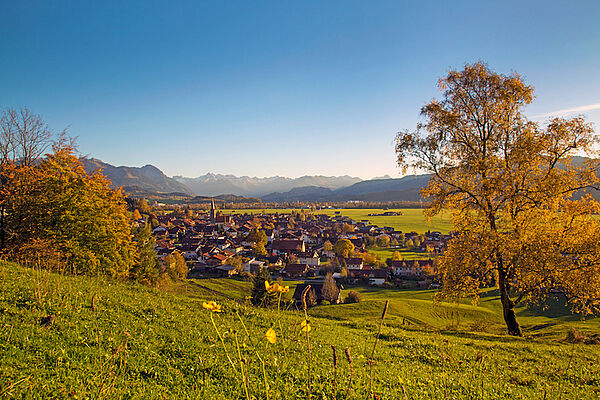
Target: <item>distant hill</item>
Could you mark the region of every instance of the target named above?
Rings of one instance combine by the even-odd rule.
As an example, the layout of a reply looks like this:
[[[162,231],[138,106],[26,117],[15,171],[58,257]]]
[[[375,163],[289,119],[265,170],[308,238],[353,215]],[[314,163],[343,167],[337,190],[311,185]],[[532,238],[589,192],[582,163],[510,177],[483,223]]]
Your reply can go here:
[[[274,192],[262,197],[263,201],[281,202],[298,201],[348,201],[352,200],[363,201],[421,201],[420,190],[427,185],[430,175],[415,175],[396,179],[391,178],[362,181],[349,186],[333,190],[323,187],[309,186],[297,188],[291,190],[283,193],[279,192]]]
[[[82,158],[81,160],[87,172],[92,173],[101,169],[103,174],[111,181],[111,187],[116,188],[121,187],[130,195],[137,197],[178,200],[185,202],[203,202],[212,197],[228,202],[253,201],[261,200],[271,202],[308,201],[346,201],[351,200],[374,201],[420,201],[419,190],[426,185],[429,179],[428,175],[411,176],[395,179],[389,177],[362,181],[358,178],[349,176],[305,176],[298,178],[289,178],[277,176],[262,178],[243,176],[225,175],[209,173],[198,178],[189,178],[178,176],[172,178],[167,176],[159,169],[151,165],[141,167],[115,166],[94,158]]]
[[[209,173],[195,178],[189,178],[175,175],[174,179],[190,188],[196,194],[206,196],[211,196],[229,193],[241,196],[264,196],[271,193],[278,192],[286,192],[301,187],[320,187],[332,190],[348,186],[361,181],[360,178],[348,176],[305,176],[297,178],[290,178],[277,176],[262,178],[244,176],[240,177],[232,175],[226,175]]]
[[[305,186],[303,187],[295,188],[289,191],[283,193],[279,192],[274,192],[262,197],[262,200],[266,202],[282,202],[305,201],[327,201],[332,198],[333,192],[331,189],[317,186]]]
[[[115,188],[122,187],[127,193],[134,192],[167,193],[179,192],[186,194],[192,194],[192,192],[188,187],[172,178],[168,177],[159,169],[151,165],[146,165],[142,167],[114,166],[94,158],[80,158],[87,173],[93,173],[101,168],[103,174],[111,181],[111,187]]]
[[[420,200],[420,196],[419,191],[428,184],[431,175],[411,175],[400,178],[378,179],[363,181],[344,188],[333,191],[335,196],[350,200],[365,200],[374,196],[379,197],[387,197],[390,201],[401,200],[405,200],[416,201]],[[398,196],[404,196],[412,198],[395,198]],[[383,196],[382,193],[389,193]]]

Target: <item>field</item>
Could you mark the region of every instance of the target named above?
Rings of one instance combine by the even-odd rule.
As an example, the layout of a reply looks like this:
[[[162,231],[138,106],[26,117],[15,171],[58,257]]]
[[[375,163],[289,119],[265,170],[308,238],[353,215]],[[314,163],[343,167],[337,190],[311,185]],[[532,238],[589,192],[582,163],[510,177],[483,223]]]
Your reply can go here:
[[[450,212],[443,213],[433,218],[429,222],[422,209],[328,209],[326,210],[317,210],[315,214],[324,214],[334,216],[338,211],[340,215],[350,217],[356,221],[367,220],[371,224],[383,227],[387,226],[405,232],[410,232],[414,231],[422,234],[428,231],[439,231],[443,233],[447,233],[452,230],[452,224]],[[252,214],[271,213],[288,213],[293,211],[293,209],[267,209],[263,210],[251,209],[242,209],[238,210],[222,210],[226,214],[236,213],[239,214],[247,213]],[[368,214],[381,214],[386,211],[395,211],[403,213],[399,216],[368,216]]]
[[[497,295],[492,291],[485,293],[480,306],[432,303],[432,291],[408,291],[345,287],[344,296],[350,290],[359,290],[364,300],[356,304],[318,306],[310,309],[309,354],[305,333],[300,331],[303,312],[295,310],[279,311],[253,308],[243,303],[251,283],[233,280],[192,280],[174,284],[164,291],[138,285],[92,278],[65,276],[0,261],[0,398],[111,398],[278,399],[305,398],[324,399],[366,399],[371,391],[381,399],[480,399],[499,398],[596,399],[600,394],[600,349],[593,339],[600,329],[600,320],[574,318],[558,302],[545,311],[520,308],[517,315],[525,330],[525,339],[504,336]],[[384,301],[391,300],[373,360],[370,364]],[[201,306],[205,300],[214,300],[223,306],[222,313],[211,313]],[[272,326],[278,335],[275,345],[267,342],[264,334]],[[334,367],[331,345],[336,346],[337,362]],[[351,364],[343,352],[348,348],[351,355]]]

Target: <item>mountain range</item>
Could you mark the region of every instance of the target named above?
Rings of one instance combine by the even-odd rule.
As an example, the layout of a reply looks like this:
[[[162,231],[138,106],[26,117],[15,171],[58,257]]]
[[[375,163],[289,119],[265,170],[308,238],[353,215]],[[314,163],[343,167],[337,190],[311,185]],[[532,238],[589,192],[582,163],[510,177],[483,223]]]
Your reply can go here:
[[[159,169],[151,165],[146,165],[142,167],[114,166],[94,158],[81,158],[82,163],[87,173],[90,174],[100,170],[111,182],[111,187],[115,188],[122,187],[126,193],[130,193],[138,191],[161,193],[183,193],[191,196],[193,193],[188,187],[167,176]]]
[[[159,169],[151,165],[146,165],[142,167],[114,166],[94,158],[82,158],[81,160],[87,172],[92,173],[101,169],[103,174],[110,180],[113,188],[122,187],[126,193],[136,196],[147,194],[176,194],[184,197],[229,195],[260,198],[264,201],[273,202],[314,201],[347,201],[351,200],[374,201],[417,201],[421,199],[419,192],[428,182],[429,176],[423,174],[395,179],[388,176],[364,181],[359,178],[348,176],[305,176],[298,178],[290,178],[277,176],[262,178],[209,173],[200,177],[192,178],[179,176],[169,177]]]
[[[354,200],[359,201],[411,201],[413,202],[421,200],[420,191],[429,182],[430,175],[412,175],[397,179],[391,178],[367,180],[363,181],[344,187],[333,190],[328,188],[313,186],[299,187],[283,193],[277,192],[262,196],[263,201],[279,202],[302,201],[350,201]]]
[[[225,175],[209,173],[195,178],[188,178],[175,175],[174,179],[188,187],[194,193],[207,196],[219,195],[225,193],[246,196],[262,196],[274,192],[286,192],[301,187],[316,186],[331,189],[336,189],[348,186],[361,181],[360,178],[345,176],[305,176],[297,178],[290,178],[277,176],[261,178],[244,176],[239,177],[232,175]]]

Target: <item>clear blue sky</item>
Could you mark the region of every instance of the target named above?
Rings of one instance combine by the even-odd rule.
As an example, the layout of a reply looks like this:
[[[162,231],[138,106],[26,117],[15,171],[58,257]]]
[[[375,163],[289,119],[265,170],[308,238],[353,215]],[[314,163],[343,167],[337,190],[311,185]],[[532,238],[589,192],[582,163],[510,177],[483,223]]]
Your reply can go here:
[[[449,69],[483,59],[498,72],[518,71],[536,88],[536,101],[527,109],[530,117],[578,107],[600,130],[600,1],[356,1],[255,1],[165,2],[122,1],[3,1],[0,13],[0,107],[24,105],[41,114],[57,131],[69,126],[69,133],[78,137],[80,151],[116,165],[154,164],[169,175],[197,176],[209,172],[256,176],[349,175],[367,178],[388,174],[398,177],[392,141],[397,131],[415,127],[421,106],[438,94],[435,82]]]

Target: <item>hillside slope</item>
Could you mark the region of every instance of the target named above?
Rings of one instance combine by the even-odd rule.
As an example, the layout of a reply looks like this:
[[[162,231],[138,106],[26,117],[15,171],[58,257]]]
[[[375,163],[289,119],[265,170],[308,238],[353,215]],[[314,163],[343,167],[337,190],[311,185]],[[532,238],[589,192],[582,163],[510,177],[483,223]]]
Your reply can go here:
[[[190,281],[173,285],[168,291],[160,291],[133,284],[82,277],[71,277],[0,262],[0,280],[3,285],[0,295],[0,398],[168,398],[237,399],[265,397],[265,377],[270,399],[306,398],[308,388],[318,398],[366,398],[369,392],[369,363],[384,298],[395,294],[375,352],[373,372],[373,392],[382,398],[442,399],[451,398],[534,398],[546,394],[548,398],[595,399],[600,392],[600,352],[597,345],[570,344],[548,339],[519,339],[482,331],[498,317],[485,308],[446,306],[433,310],[429,292],[392,292],[362,289],[364,301],[357,304],[317,307],[310,310],[310,356],[304,332],[300,332],[301,312],[268,310],[252,308],[238,303],[249,283],[223,280]],[[216,299],[223,307],[222,312],[212,314],[202,307],[202,301]],[[264,334],[271,326],[277,333],[276,344],[268,344]],[[597,329],[597,325],[574,322],[564,322],[582,328]],[[337,369],[333,368],[331,344],[337,348]],[[449,322],[448,328],[435,328],[431,321]],[[479,320],[479,330],[460,328]],[[352,369],[343,353],[347,347],[352,357]],[[532,332],[547,329],[543,325]]]
[[[351,201],[402,201],[417,202],[422,200],[420,190],[428,184],[431,175],[412,175],[399,178],[387,178],[368,180],[355,183],[351,185],[333,190],[329,188],[314,186],[308,186],[296,188],[286,192],[277,192],[271,193],[262,197],[263,201]]]
[[[94,158],[80,158],[87,173],[93,173],[101,168],[103,174],[111,181],[111,187],[116,188],[123,187],[126,192],[142,191],[160,193],[167,193],[178,192],[188,194],[192,193],[188,187],[172,178],[167,177],[164,173],[157,168],[151,165],[146,165],[142,167],[133,167],[121,166],[117,167],[103,162]]]

